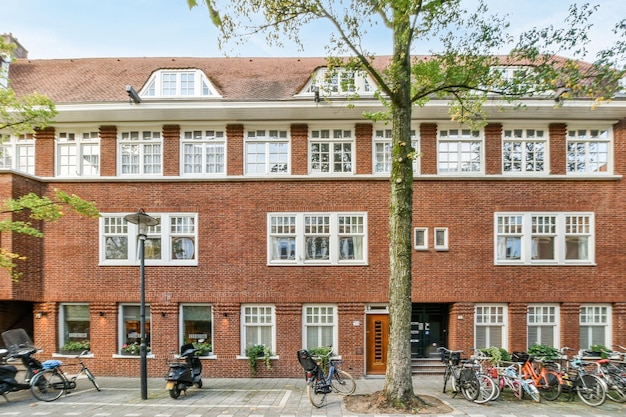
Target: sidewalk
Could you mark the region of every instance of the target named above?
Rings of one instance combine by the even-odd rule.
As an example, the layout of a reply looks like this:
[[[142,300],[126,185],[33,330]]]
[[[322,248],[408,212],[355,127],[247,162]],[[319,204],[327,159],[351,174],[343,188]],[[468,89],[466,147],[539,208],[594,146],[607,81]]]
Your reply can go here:
[[[139,378],[128,378],[97,377],[103,390],[98,393],[87,380],[79,380],[77,389],[67,396],[50,403],[36,401],[28,390],[8,394],[9,403],[0,397],[0,416],[23,416],[142,417],[199,417],[206,416],[235,417],[338,417],[375,416],[352,413],[346,409],[342,397],[336,394],[329,394],[326,406],[318,409],[313,407],[308,400],[304,379],[284,378],[205,379],[203,389],[191,388],[175,400],[170,398],[163,379],[148,379],[148,400],[141,399]],[[483,405],[468,402],[460,395],[453,397],[451,393],[441,394],[442,381],[440,375],[413,378],[416,393],[435,397],[442,400],[454,409],[447,416],[496,417],[526,417],[531,416],[554,417],[610,417],[626,415],[626,406],[608,401],[603,405],[595,408],[587,406],[577,399],[572,402],[561,400],[536,404],[527,399],[519,401],[507,392],[500,400]],[[384,378],[357,379],[357,394],[374,392],[383,389]],[[420,414],[424,417],[433,417],[441,415]]]

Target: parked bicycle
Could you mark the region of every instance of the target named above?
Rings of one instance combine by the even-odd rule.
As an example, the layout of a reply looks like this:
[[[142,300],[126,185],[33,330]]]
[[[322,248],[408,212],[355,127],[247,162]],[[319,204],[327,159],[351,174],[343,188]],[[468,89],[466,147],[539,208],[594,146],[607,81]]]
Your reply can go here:
[[[521,364],[515,363],[514,364],[504,367],[497,368],[500,385],[500,389],[503,390],[507,388],[511,390],[517,399],[522,400],[524,396],[524,391],[533,391],[528,385],[524,386],[522,379],[520,376]],[[538,391],[534,394],[538,395]]]
[[[474,353],[471,358],[474,364],[474,370],[476,371],[480,384],[480,392],[478,398],[474,402],[481,404],[496,400],[500,397],[501,390],[499,385],[497,371],[491,365],[491,358],[486,353],[479,349],[474,349]]]
[[[611,401],[622,403],[626,402],[626,378],[622,372],[621,368],[612,363],[610,359],[604,359],[597,360],[595,375],[599,376],[606,384],[608,388],[606,394]]]
[[[563,392],[569,393],[568,398],[571,402],[576,394],[586,404],[592,406],[597,406],[601,405],[605,402],[607,387],[603,380],[597,376],[587,371],[587,368],[595,365],[589,362],[583,362],[580,356],[574,356],[570,361],[564,352],[573,350],[564,346],[561,351],[565,358],[565,365],[563,378],[566,382],[563,387]]]
[[[61,368],[62,362],[55,360],[49,360],[42,363],[42,370],[35,375],[31,381],[31,391],[35,398],[48,402],[56,400],[69,391],[76,388],[76,381],[80,375],[84,373],[91,382],[97,391],[101,389],[94,376],[81,359],[90,352],[84,351],[75,358],[80,359],[78,363],[81,367],[76,375],[69,378]]]
[[[354,378],[348,373],[340,368],[343,361],[339,359],[332,359],[333,354],[332,347],[325,357],[329,358],[329,365],[328,372],[325,376],[324,371],[318,363],[306,349],[302,349],[297,352],[299,362],[304,369],[307,382],[307,395],[312,405],[317,408],[321,408],[326,402],[327,395],[333,391],[343,395],[348,395],[354,393],[356,389],[356,384]]]
[[[443,347],[439,347],[438,350],[441,355],[441,360],[445,365],[443,392],[445,394],[447,384],[450,379],[452,390],[455,396],[460,391],[468,401],[474,401],[480,396],[480,383],[476,372],[473,368],[473,364],[461,359],[462,351],[453,351]]]
[[[543,360],[537,360],[532,356],[525,352],[514,352],[512,356],[513,362],[518,362],[522,363],[521,376],[532,379],[542,398],[549,401],[553,401],[557,399],[561,392],[563,383],[559,372],[555,369],[556,365],[554,361]]]

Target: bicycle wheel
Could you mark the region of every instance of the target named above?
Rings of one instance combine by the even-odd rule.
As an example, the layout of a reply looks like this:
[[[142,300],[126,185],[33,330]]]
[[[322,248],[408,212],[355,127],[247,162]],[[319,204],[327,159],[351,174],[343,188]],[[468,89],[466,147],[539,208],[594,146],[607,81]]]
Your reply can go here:
[[[443,388],[442,392],[445,393],[446,391],[446,387],[447,383],[451,376],[451,369],[447,366],[446,366],[444,374],[444,379]]]
[[[511,382],[511,388],[515,397],[520,400],[524,399],[524,389],[522,383],[517,379],[513,379]]]
[[[609,387],[606,394],[609,399],[615,402],[621,403],[626,402],[626,378],[623,377],[615,373],[609,373],[607,379],[607,383]]]
[[[461,392],[465,398],[469,401],[475,401],[479,397],[480,393],[480,383],[476,374],[473,370],[465,369],[461,371],[460,383],[460,387]]]
[[[356,384],[354,378],[348,373],[342,370],[335,370],[331,382],[332,389],[336,392],[342,395],[349,395],[355,392],[356,388]]]
[[[85,373],[96,389],[97,391],[101,391],[101,389],[94,376],[90,371],[89,369],[85,368]]]
[[[540,395],[547,401],[554,401],[560,396],[562,388],[557,375],[552,371],[547,371],[540,379],[540,384],[538,387]]]
[[[493,399],[496,393],[496,384],[494,380],[486,375],[482,374],[477,376],[479,381],[480,386],[479,393],[478,397],[474,401],[475,403],[482,404],[487,402]]]
[[[307,384],[307,391],[308,397],[312,405],[317,408],[321,408],[324,404],[326,400],[327,392],[327,387],[323,379],[319,379],[318,377],[313,377]]]
[[[606,391],[603,383],[596,375],[582,375],[577,387],[577,393],[581,400],[588,405],[593,406],[598,406],[603,404],[606,399]]]
[[[62,374],[55,369],[49,369],[38,373],[31,381],[31,391],[34,397],[39,400],[49,402],[57,399],[66,392],[66,381]]]
[[[541,397],[537,388],[532,380],[525,380],[521,382],[523,386],[525,391],[531,398],[534,402],[539,402],[541,401]]]

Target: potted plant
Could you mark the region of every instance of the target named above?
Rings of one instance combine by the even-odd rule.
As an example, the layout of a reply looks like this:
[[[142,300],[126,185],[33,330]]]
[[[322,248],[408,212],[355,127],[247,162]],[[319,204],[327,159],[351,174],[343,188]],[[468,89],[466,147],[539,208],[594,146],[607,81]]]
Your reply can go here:
[[[325,373],[326,371],[327,373],[330,360],[330,358],[328,355],[332,348],[326,347],[316,347],[312,348],[308,351]]]
[[[86,350],[90,350],[90,340],[85,340],[83,341],[72,341],[68,342],[63,346],[61,348],[61,353],[80,353]]]
[[[245,351],[253,376],[257,371],[257,360],[261,358],[264,362],[267,369],[270,370],[272,369],[271,360],[271,353],[270,349],[266,346],[261,344],[255,344],[247,346]]]
[[[559,358],[560,356],[559,350],[549,345],[535,344],[528,351],[529,354],[535,357],[548,360],[553,360]]]
[[[124,344],[121,349],[122,353],[128,355],[139,355],[140,353],[140,346],[141,346],[139,342],[133,342],[129,344]],[[151,349],[148,345],[146,348],[147,352],[150,352]]]
[[[193,342],[193,346],[197,349],[201,349],[194,354],[197,356],[208,356],[212,351],[212,346],[210,343],[197,341],[198,342]]]
[[[499,347],[491,346],[492,347],[482,348],[480,350],[490,357],[490,361],[493,366],[499,366],[501,361],[510,361],[510,356],[508,352],[504,349]]]

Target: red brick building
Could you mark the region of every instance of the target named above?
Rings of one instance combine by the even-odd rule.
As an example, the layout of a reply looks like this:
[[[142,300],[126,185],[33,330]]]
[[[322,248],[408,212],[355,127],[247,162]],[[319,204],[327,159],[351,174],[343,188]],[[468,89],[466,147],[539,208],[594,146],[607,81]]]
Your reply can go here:
[[[9,63],[11,86],[19,95],[36,91],[52,98],[60,112],[51,126],[33,135],[5,138],[0,159],[0,200],[32,192],[50,196],[56,188],[95,202],[103,217],[91,220],[69,213],[58,222],[43,225],[43,239],[1,233],[0,246],[27,256],[19,283],[2,273],[0,291],[0,328],[24,327],[32,331],[42,358],[62,355],[66,343],[89,341],[94,360],[89,365],[99,375],[138,375],[138,359],[123,349],[137,340],[140,294],[136,227],[123,218],[141,208],[161,222],[147,234],[145,272],[150,376],[163,376],[166,356],[184,342],[202,340],[211,345],[203,360],[207,377],[249,377],[245,346],[261,342],[272,350],[272,370],[259,367],[259,376],[300,376],[296,349],[332,344],[357,376],[385,372],[389,262],[388,255],[388,219],[390,126],[366,121],[362,111],[380,110],[371,80],[346,73],[324,78],[324,58],[121,58],[101,59],[20,60]],[[491,346],[521,351],[536,343],[585,349],[591,345],[626,345],[625,243],[626,101],[620,97],[593,110],[588,100],[572,100],[557,108],[552,98],[527,100],[525,110],[489,109],[489,125],[476,131],[449,121],[446,103],[434,101],[413,111],[414,145],[422,156],[415,163],[412,348],[415,358],[427,357],[440,345],[456,349]],[[349,108],[341,79],[347,79],[362,97]]]

